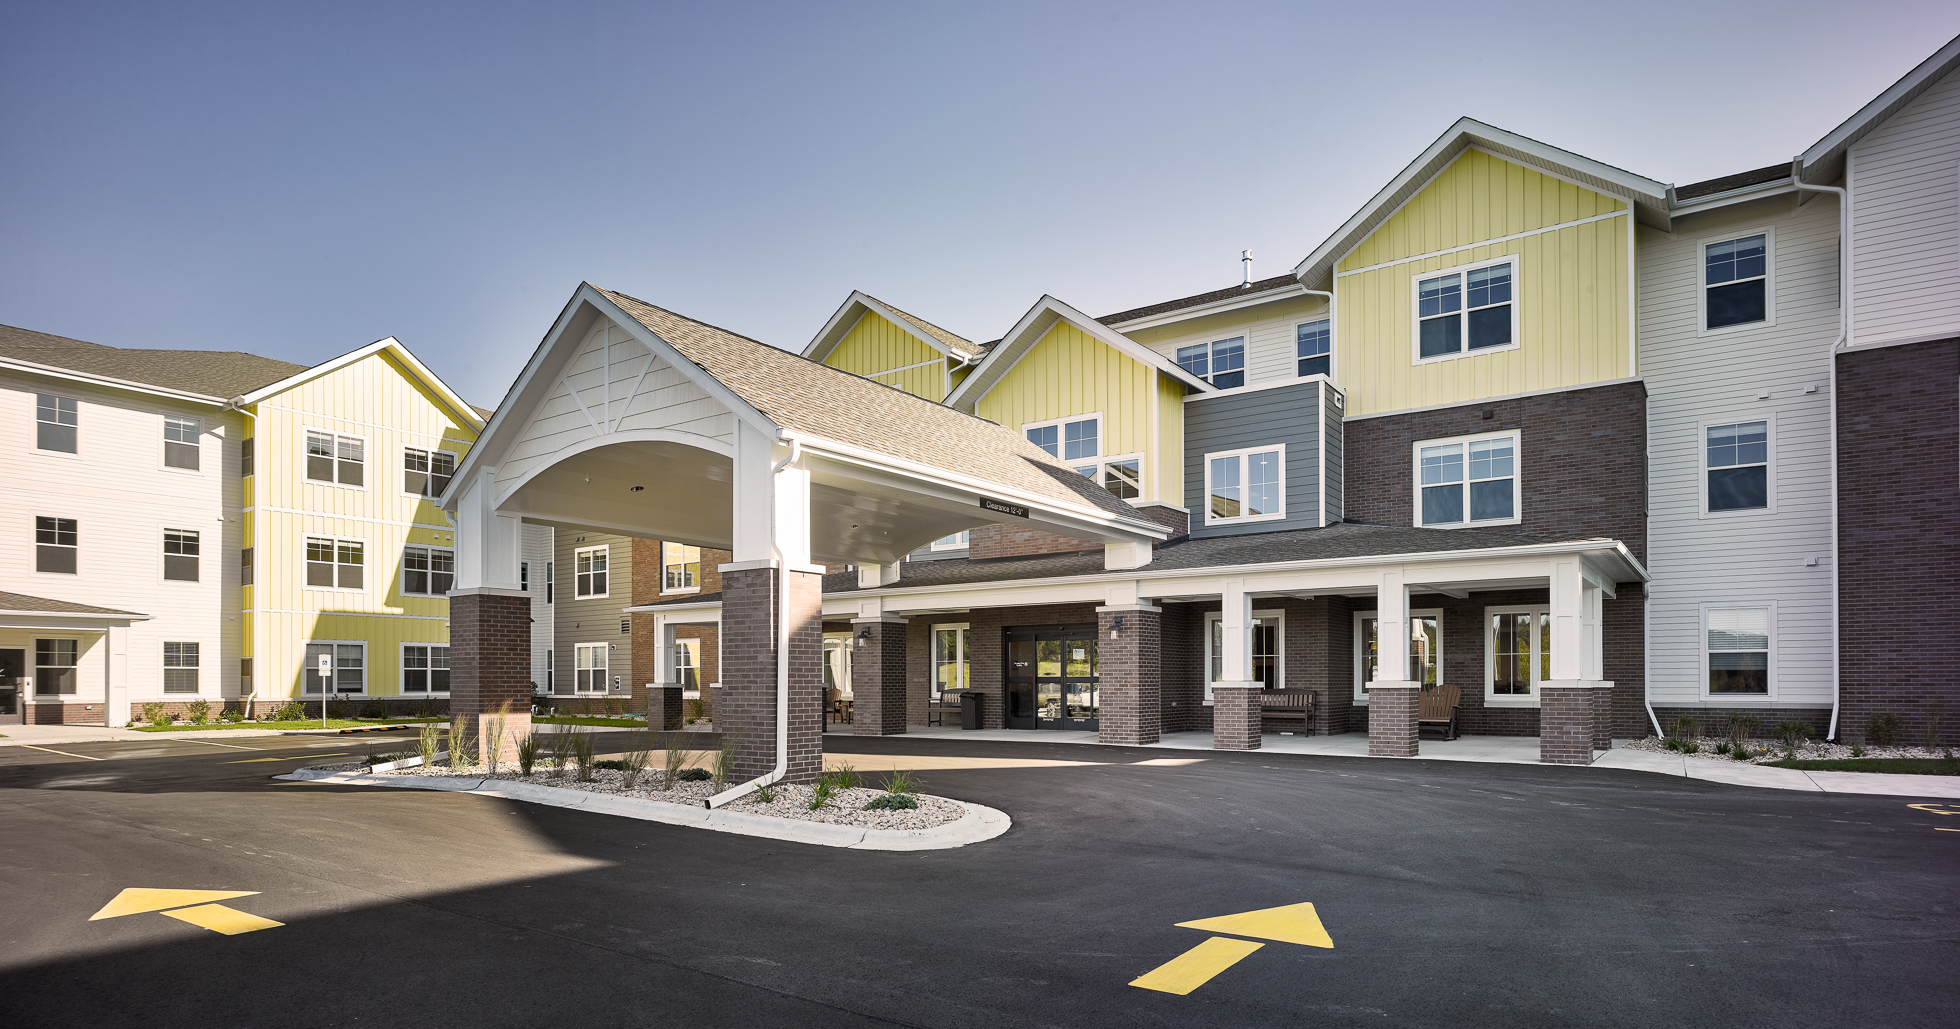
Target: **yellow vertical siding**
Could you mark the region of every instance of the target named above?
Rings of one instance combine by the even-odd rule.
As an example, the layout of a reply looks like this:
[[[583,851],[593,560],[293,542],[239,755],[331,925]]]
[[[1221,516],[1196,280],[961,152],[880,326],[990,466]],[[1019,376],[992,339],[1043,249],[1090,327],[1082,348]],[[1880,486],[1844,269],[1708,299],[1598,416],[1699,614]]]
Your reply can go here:
[[[1184,506],[1184,485],[1182,477],[1184,469],[1184,417],[1186,388],[1181,382],[1158,374],[1155,402],[1159,413],[1157,450],[1155,466],[1161,470],[1156,485],[1146,494],[1146,498],[1180,506]]]
[[[942,353],[876,313],[868,311],[824,360],[827,365],[896,386],[936,402],[943,401],[947,391],[945,358]],[[930,360],[934,363],[908,368]],[[891,372],[899,367],[907,370]]]

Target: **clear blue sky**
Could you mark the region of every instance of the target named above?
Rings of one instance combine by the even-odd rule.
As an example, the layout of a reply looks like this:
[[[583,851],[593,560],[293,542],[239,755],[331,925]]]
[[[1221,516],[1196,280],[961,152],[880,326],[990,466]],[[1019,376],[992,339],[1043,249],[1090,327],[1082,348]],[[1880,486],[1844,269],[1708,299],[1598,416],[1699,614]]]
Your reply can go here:
[[[1255,249],[1261,277],[1289,269],[1461,114],[1666,181],[1684,183],[1789,159],[1960,31],[1960,6],[1947,2],[1804,3],[1064,4],[101,4],[73,1],[12,6],[0,24],[0,322],[117,346],[240,349],[309,364],[394,334],[475,403],[494,406],[578,282],[584,279],[795,350],[856,287],[980,341],[995,338],[1044,291],[1097,315],[1236,283],[1239,250]]]

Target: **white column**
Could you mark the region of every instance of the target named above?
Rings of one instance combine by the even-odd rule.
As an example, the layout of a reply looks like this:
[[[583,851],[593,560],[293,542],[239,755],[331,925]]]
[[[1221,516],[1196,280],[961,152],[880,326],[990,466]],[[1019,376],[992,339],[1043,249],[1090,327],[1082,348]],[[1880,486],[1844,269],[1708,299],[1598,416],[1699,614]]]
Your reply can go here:
[[[656,646],[654,675],[649,685],[661,685],[676,681],[674,654],[677,639],[675,631],[677,625],[662,615],[655,613],[653,630]]]
[[[459,499],[456,515],[457,564],[455,590],[493,589],[518,592],[521,555],[521,519],[497,514],[495,503],[497,487],[495,467],[483,467]]]
[[[105,694],[105,725],[113,727],[126,726],[129,720],[130,702],[128,690],[128,653],[129,627],[111,625],[105,632],[104,646],[106,659]]]
[[[1588,647],[1586,627],[1586,594],[1588,590],[1583,578],[1582,559],[1576,556],[1555,558],[1551,568],[1549,593],[1551,632],[1550,677],[1545,686],[1576,686],[1587,677]]]
[[[1583,584],[1582,589],[1582,632],[1584,643],[1582,666],[1582,678],[1588,681],[1597,682],[1603,680],[1603,642],[1602,621],[1603,589],[1590,584]]]
[[[754,568],[776,557],[771,531],[776,507],[771,470],[774,460],[774,442],[765,434],[751,425],[737,421],[733,467],[731,564]]]
[[[1409,611],[1409,590],[1402,570],[1397,568],[1380,572],[1377,593],[1377,664],[1374,682],[1395,685],[1407,684],[1410,667],[1411,617]]]
[[[1229,687],[1250,686],[1254,680],[1251,640],[1252,616],[1252,598],[1245,590],[1243,580],[1227,580],[1224,586],[1221,622],[1222,637],[1220,678],[1215,685]]]

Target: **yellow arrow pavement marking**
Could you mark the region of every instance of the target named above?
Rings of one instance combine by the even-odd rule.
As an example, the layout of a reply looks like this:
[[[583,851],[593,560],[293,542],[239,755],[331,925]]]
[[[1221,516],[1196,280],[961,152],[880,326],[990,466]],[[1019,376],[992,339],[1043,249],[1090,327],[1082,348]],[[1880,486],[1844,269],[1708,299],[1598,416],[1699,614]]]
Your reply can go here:
[[[1264,944],[1213,936],[1187,952],[1130,982],[1132,986],[1178,995],[1187,995],[1217,975],[1264,946]]]
[[[90,918],[91,921],[149,912],[257,894],[258,891],[185,890],[138,888],[127,888]]]
[[[199,906],[162,912],[167,916],[227,935],[235,935],[280,926],[284,924],[230,908],[220,904],[206,904]]]
[[[1952,804],[1930,803],[1915,803],[1906,805],[1910,808],[1946,816],[1960,814],[1960,811],[1939,810],[1942,808],[1956,806]]]
[[[290,755],[283,757],[274,757],[255,759],[246,759],[224,762],[226,764],[258,763],[297,760],[313,760],[326,757],[343,756],[352,756],[349,752],[334,754],[312,754]]]
[[[1312,903],[1302,903],[1178,923],[1177,926],[1329,949],[1335,947],[1319,918]]]

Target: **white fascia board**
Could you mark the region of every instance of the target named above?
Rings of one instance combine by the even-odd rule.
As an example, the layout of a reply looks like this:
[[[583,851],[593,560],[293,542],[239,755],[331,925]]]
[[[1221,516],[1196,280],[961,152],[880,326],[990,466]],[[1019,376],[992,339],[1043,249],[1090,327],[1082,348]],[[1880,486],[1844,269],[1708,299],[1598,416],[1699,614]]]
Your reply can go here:
[[[1294,284],[1239,297],[1233,297],[1171,312],[1108,324],[1111,329],[1121,332],[1135,331],[1259,305],[1306,294],[1304,285]]]
[[[1801,191],[1790,177],[1767,182],[1755,184],[1702,197],[1677,204],[1669,213],[1671,218],[1678,219],[1737,204]]]
[[[194,393],[53,366],[44,365],[12,358],[0,358],[0,367],[73,381],[105,386],[156,396],[221,407],[229,405],[227,399]]]
[[[397,342],[393,348],[397,355],[418,377],[438,391],[471,428],[480,431],[485,423],[485,419],[405,346]]]
[[[1216,388],[1152,351],[1050,295],[1044,295],[1016,324],[946,399],[945,405],[961,409],[963,403],[977,403],[1020,358],[1025,348],[1033,346],[1052,328],[1052,324],[1042,326],[1042,315],[1052,314],[1060,321],[1067,321],[1085,333],[1139,362],[1202,392],[1213,392]],[[1003,362],[1007,365],[996,373],[993,367]],[[978,385],[987,380],[986,387]]]
[[[244,395],[238,399],[239,406],[255,404],[386,350],[391,350],[427,385],[438,393],[457,415],[473,428],[481,429],[484,421],[468,404],[393,336],[384,338]]]
[[[1800,171],[1806,171],[1813,166],[1838,156],[1941,78],[1960,61],[1960,37],[1955,37],[1940,49],[1796,158]]]
[[[802,356],[821,363],[849,333],[866,310],[876,314],[947,358],[963,360],[970,356],[971,351],[959,352],[917,327],[915,323],[896,310],[861,291],[854,291],[806,348]]]
[[[136,613],[95,613],[19,610],[0,610],[0,619],[20,619],[31,623],[25,627],[38,628],[62,628],[63,626],[48,623],[74,621],[112,623],[127,623],[135,621],[151,620],[153,616]]]
[[[660,603],[622,607],[622,612],[632,614],[696,614],[710,612],[719,613],[723,603],[718,600],[700,602],[678,603]]]

